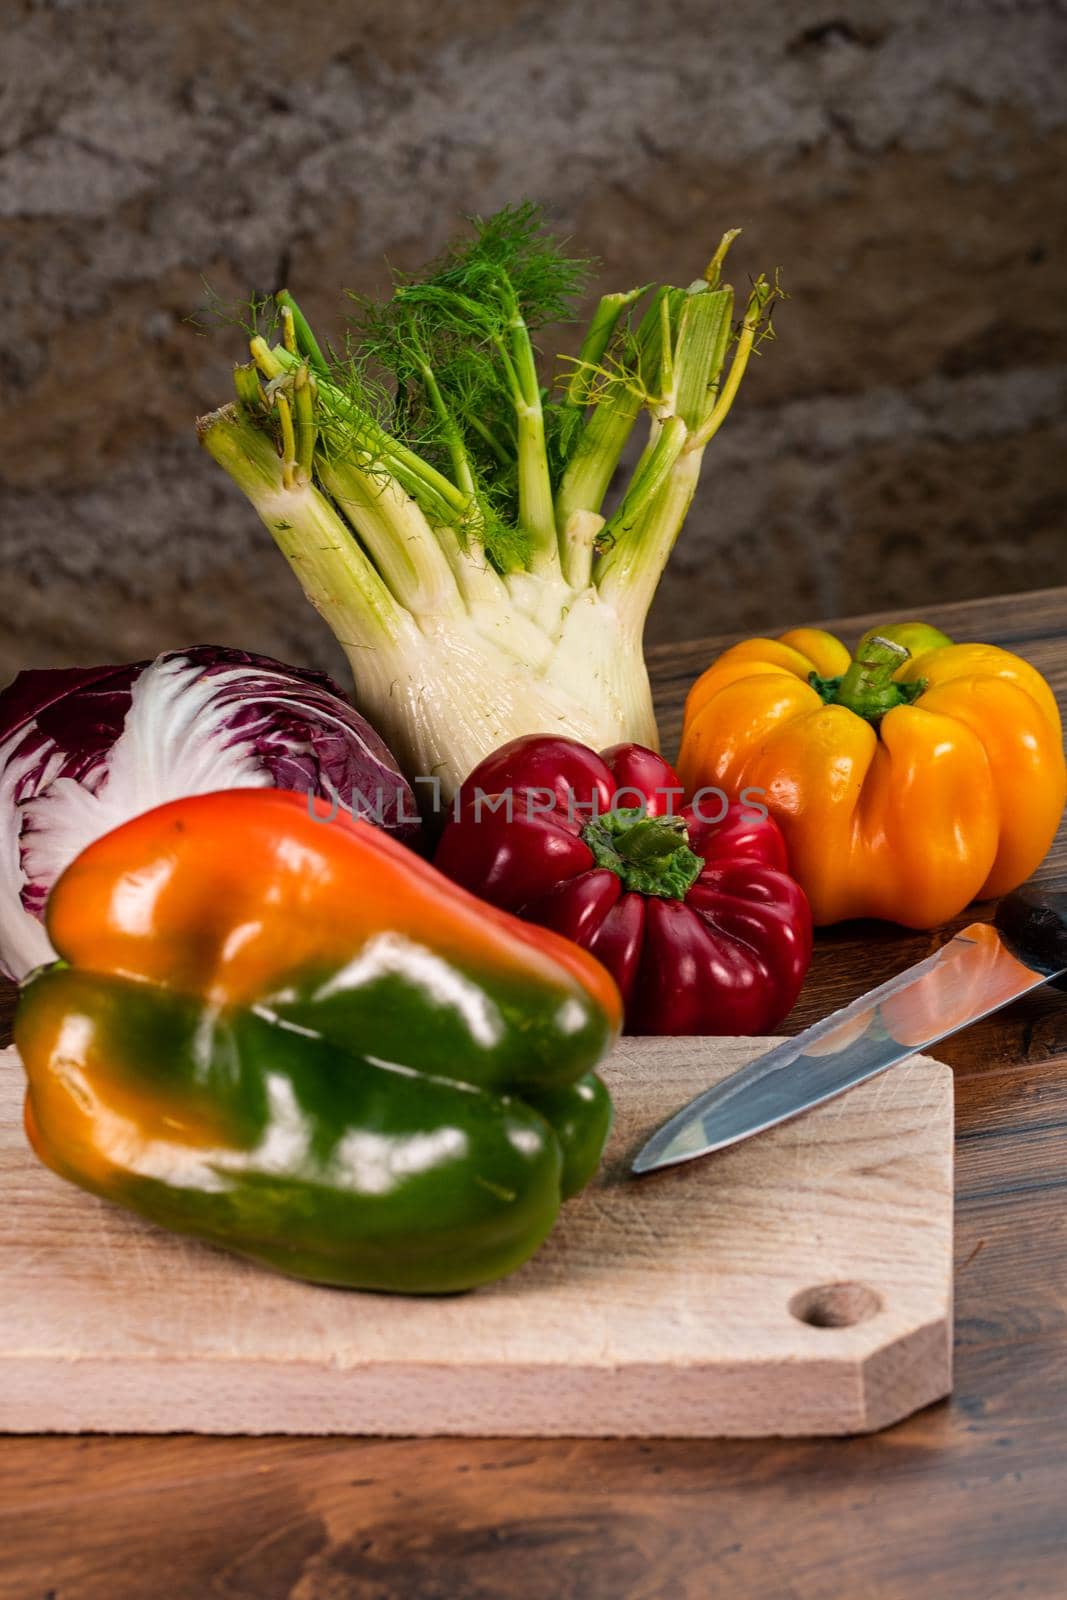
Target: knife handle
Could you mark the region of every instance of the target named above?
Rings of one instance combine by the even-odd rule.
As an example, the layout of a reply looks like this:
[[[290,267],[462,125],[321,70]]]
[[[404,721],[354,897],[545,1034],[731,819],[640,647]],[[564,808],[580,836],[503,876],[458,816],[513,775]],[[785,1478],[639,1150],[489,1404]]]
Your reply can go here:
[[[1035,970],[1062,974],[1067,965],[1067,893],[1024,888],[1009,894],[1001,900],[993,922],[1013,955]],[[1055,988],[1067,989],[1067,974],[1050,980]]]

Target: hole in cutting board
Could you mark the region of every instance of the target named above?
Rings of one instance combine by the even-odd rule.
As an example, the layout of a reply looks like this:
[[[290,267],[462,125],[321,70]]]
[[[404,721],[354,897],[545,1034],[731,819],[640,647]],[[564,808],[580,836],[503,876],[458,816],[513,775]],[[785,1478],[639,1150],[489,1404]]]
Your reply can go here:
[[[816,1286],[800,1291],[791,1298],[788,1308],[791,1314],[801,1322],[816,1328],[840,1328],[853,1326],[869,1319],[882,1309],[882,1300],[876,1292],[862,1283],[843,1282]]]

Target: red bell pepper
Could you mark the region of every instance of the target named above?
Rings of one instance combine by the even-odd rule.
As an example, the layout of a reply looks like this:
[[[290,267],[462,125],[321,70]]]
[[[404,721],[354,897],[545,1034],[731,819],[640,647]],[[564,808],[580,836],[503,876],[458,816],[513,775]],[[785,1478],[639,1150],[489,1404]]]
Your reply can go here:
[[[806,896],[786,870],[785,844],[775,821],[754,806],[711,799],[682,808],[679,778],[662,758],[639,745],[618,745],[599,755],[571,739],[534,735],[514,739],[480,764],[463,785],[435,856],[439,870],[491,903],[565,935],[595,955],[613,975],[625,1001],[626,1031],[635,1034],[754,1034],[771,1030],[792,1007],[811,958],[812,926]]]

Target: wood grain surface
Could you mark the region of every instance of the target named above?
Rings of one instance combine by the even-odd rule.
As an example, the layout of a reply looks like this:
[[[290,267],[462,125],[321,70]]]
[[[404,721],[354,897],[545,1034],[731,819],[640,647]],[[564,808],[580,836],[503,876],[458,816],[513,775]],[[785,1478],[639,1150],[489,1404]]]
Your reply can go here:
[[[0,1597],[4,1600],[598,1600],[910,1600],[918,1593],[940,1600],[1063,1599],[1067,1541],[1067,1001],[1042,990],[938,1047],[956,1073],[955,1389],[952,1398],[879,1435],[831,1441],[582,1441],[17,1438],[0,1443]],[[933,947],[943,936],[853,924],[821,935],[811,976],[786,1032],[847,1001]],[[935,609],[930,618],[958,638],[986,639],[1019,651],[1046,672],[1067,707],[1067,589]],[[661,648],[652,660],[666,749],[674,748],[685,688],[725,639]],[[1038,879],[1067,889],[1067,834],[1063,829]],[[852,637],[881,616],[838,624]]]
[[[588,1189],[565,1207],[548,1241],[519,1272],[474,1294],[428,1299],[345,1294],[299,1283],[152,1226],[63,1182],[36,1161],[22,1133],[22,1067],[13,1048],[0,1061],[0,1430],[47,1431],[459,1435],[740,1436],[855,1433],[884,1426],[947,1394],[951,1379],[952,1179],[952,1072],[922,1055],[809,1114],[707,1161],[634,1181],[632,1155],[667,1116],[767,1046],[767,1040],[670,1038],[623,1040],[602,1069],[617,1111],[604,1163]]]

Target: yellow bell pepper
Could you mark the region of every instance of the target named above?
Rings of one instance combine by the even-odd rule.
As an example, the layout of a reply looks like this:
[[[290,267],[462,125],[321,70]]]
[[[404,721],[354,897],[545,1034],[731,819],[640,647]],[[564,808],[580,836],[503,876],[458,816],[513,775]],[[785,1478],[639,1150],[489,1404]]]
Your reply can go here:
[[[932,927],[958,914],[972,899],[999,896],[1021,883],[1039,865],[1054,837],[1067,792],[1060,717],[1054,696],[1044,678],[1023,659],[990,644],[956,644],[928,624],[903,622],[866,634],[852,657],[839,639],[819,629],[797,628],[775,639],[753,638],[728,649],[694,684],[687,701],[678,771],[690,800],[703,787],[756,790],[785,833],[792,872],[805,888],[817,925],[857,917],[885,918],[914,928]]]

